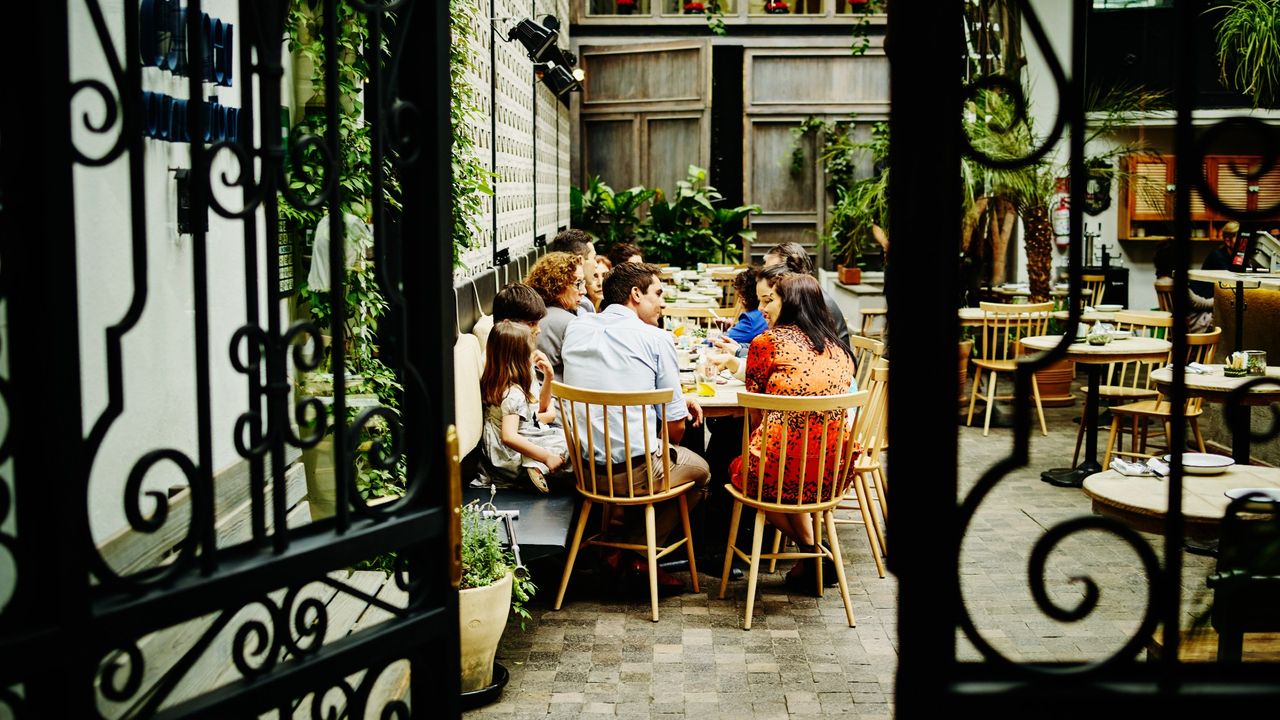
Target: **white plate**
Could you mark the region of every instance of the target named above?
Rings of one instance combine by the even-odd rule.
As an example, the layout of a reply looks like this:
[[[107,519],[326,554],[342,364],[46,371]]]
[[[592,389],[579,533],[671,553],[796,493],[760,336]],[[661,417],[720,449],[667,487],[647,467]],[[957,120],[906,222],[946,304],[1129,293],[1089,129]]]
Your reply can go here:
[[[1224,495],[1233,500],[1243,497],[1247,494],[1261,495],[1266,496],[1261,498],[1257,497],[1250,499],[1256,502],[1271,502],[1280,503],[1280,489],[1272,488],[1234,488],[1225,491]]]
[[[1128,339],[1132,337],[1132,332],[1127,330],[1123,331],[1113,331],[1110,333],[1112,340],[1119,340]]]
[[[1110,313],[1119,311],[1123,309],[1123,306],[1119,304],[1102,304],[1094,306],[1096,311]]]
[[[1226,456],[1208,453],[1187,453],[1182,456],[1185,473],[1193,475],[1213,475],[1225,472],[1227,468],[1235,464],[1233,459]],[[1163,457],[1166,462],[1172,462],[1170,454]]]

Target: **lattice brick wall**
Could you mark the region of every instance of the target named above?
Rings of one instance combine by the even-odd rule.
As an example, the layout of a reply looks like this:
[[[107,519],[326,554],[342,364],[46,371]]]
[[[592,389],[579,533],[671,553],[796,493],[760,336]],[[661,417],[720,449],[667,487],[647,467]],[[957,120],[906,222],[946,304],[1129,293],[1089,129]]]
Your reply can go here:
[[[557,105],[559,135],[558,152],[558,175],[557,190],[558,194],[557,211],[559,227],[568,227],[570,223],[570,211],[571,157],[572,146],[571,135],[571,119],[570,110],[562,105]]]
[[[513,258],[526,252],[532,247],[534,232],[534,108],[533,69],[526,52],[520,42],[495,42],[495,78],[494,99],[496,158],[496,207],[497,221],[496,244],[499,252],[506,248]],[[496,0],[494,9],[496,17],[528,18],[529,3],[511,0]]]
[[[493,167],[492,157],[493,139],[490,125],[488,121],[492,105],[490,56],[490,45],[493,41],[491,17],[493,9],[489,0],[481,0],[482,7],[476,11],[472,29],[475,40],[469,49],[473,71],[467,75],[466,81],[475,92],[475,97],[480,110],[478,121],[470,125],[466,132],[476,141],[475,150],[485,169],[492,171]],[[455,277],[468,278],[480,274],[492,266],[493,252],[493,221],[494,203],[492,197],[484,197],[480,220],[480,242],[477,248],[466,251],[461,255],[462,267],[455,268]]]
[[[537,223],[536,234],[544,236],[548,242],[555,236],[559,219],[558,196],[558,108],[564,107],[545,85],[539,84],[536,90],[536,129],[535,134],[537,155],[536,174]]]

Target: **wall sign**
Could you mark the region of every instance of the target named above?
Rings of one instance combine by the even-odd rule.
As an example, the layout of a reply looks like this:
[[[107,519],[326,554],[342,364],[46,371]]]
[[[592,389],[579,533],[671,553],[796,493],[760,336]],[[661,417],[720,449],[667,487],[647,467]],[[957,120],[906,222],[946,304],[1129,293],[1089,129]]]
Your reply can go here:
[[[146,137],[173,142],[190,142],[189,121],[190,102],[185,99],[178,99],[161,93],[143,92],[143,132]],[[225,141],[237,142],[239,138],[240,109],[221,105],[215,97],[209,99],[205,106],[206,114],[202,139],[205,143]]]
[[[140,34],[141,60],[143,65],[161,68],[176,75],[187,76],[190,70],[187,66],[187,33],[188,9],[181,6],[177,0],[141,0],[140,13],[141,23]],[[231,88],[233,80],[234,25],[202,12],[200,24],[204,50],[203,67],[198,72],[204,81]]]

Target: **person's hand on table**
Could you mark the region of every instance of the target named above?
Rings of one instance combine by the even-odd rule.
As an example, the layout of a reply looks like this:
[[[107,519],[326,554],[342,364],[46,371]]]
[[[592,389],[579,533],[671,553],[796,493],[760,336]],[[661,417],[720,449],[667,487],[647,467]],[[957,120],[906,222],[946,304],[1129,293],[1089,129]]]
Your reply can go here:
[[[731,338],[722,336],[712,341],[716,348],[730,355],[736,355],[740,350],[741,345]]]
[[[704,417],[704,412],[700,405],[691,397],[686,396],[685,399],[690,418],[689,418],[693,427],[699,427]]]
[[[707,355],[709,361],[715,365],[718,371],[728,369],[731,373],[736,372],[739,360],[735,354],[729,353],[712,352]]]

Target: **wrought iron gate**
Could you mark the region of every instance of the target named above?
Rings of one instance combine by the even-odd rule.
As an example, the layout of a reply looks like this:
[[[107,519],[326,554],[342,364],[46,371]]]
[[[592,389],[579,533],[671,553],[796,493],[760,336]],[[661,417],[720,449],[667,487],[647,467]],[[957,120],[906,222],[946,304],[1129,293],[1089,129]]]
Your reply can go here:
[[[1133,572],[1150,583],[1146,607],[1136,608],[1136,629],[1108,652],[1081,662],[1036,665],[1009,658],[976,627],[960,588],[960,548],[978,507],[1010,471],[1027,464],[1031,434],[1030,371],[1063,356],[1067,343],[1022,366],[1017,376],[1014,442],[1006,457],[988,469],[974,487],[961,494],[956,465],[941,458],[956,457],[957,433],[952,412],[922,412],[918,398],[956,398],[956,374],[937,372],[939,357],[947,359],[959,335],[953,299],[960,295],[954,240],[962,223],[956,183],[962,154],[1013,167],[1036,160],[1060,139],[1070,150],[1070,177],[1085,178],[1084,156],[1086,23],[1091,2],[1072,0],[1072,27],[1044,27],[1030,1],[1014,2],[1050,68],[1060,110],[1053,129],[1038,152],[1014,161],[983,158],[967,143],[960,121],[963,103],[981,89],[1002,89],[1022,99],[1017,79],[987,75],[964,81],[960,2],[950,3],[950,12],[890,12],[886,44],[891,60],[892,233],[913,248],[909,257],[893,258],[887,269],[888,300],[894,328],[893,360],[896,378],[910,378],[911,390],[892,394],[889,433],[894,443],[892,497],[899,510],[893,525],[891,565],[900,578],[899,614],[900,642],[897,707],[903,717],[936,717],[940,711],[981,716],[1136,716],[1137,712],[1181,717],[1270,706],[1280,691],[1275,666],[1187,664],[1178,661],[1183,539],[1181,454],[1169,483],[1169,512],[1163,539],[1163,560],[1143,536],[1113,520],[1096,516],[1078,517],[1050,527],[1035,542],[1025,580],[1043,617],[1066,622],[1086,619],[1097,606],[1097,587],[1091,578],[1077,578],[1084,598],[1074,607],[1064,606],[1047,592],[1043,561],[1072,536],[1089,531],[1137,554]],[[1206,151],[1193,137],[1195,34],[1206,32],[1202,2],[1176,2],[1177,128],[1176,264],[1185,269],[1190,255],[1190,192],[1194,186],[1220,213],[1229,211],[1208,189],[1198,160]],[[1071,182],[1071,265],[1072,329],[1080,314],[1083,182]],[[1253,121],[1227,120],[1211,133],[1244,128],[1269,142],[1268,167],[1277,159],[1276,129]],[[1177,371],[1171,394],[1175,437],[1184,437],[1186,386]],[[1162,622],[1164,651],[1159,662],[1136,661],[1145,642]],[[1174,290],[1176,317],[1189,311],[1186,276],[1182,273]],[[1048,38],[1071,32],[1071,61],[1058,58]],[[1177,324],[1173,336],[1174,358],[1185,357],[1186,329]],[[978,650],[980,661],[962,660],[957,648],[962,640]],[[1276,207],[1251,214],[1231,211],[1246,220],[1276,214]],[[932,252],[916,251],[936,242]]]
[[[286,474],[299,449],[317,445],[324,432],[299,430],[326,413],[317,400],[294,401],[291,381],[319,361],[322,332],[344,347],[344,222],[337,208],[348,190],[336,180],[342,157],[337,132],[283,139],[280,114],[287,0],[126,0],[116,4],[79,0],[31,3],[20,31],[40,36],[40,61],[6,46],[3,58],[28,78],[0,120],[0,297],[3,301],[0,438],[0,717],[152,717],[325,717],[342,705],[350,717],[458,716],[457,618],[449,444],[452,399],[450,286],[449,37],[448,2],[316,0],[327,61],[324,114],[329,128],[338,128],[336,18],[339,7],[365,16],[369,31],[365,121],[372,127],[372,259],[389,306],[376,337],[382,359],[402,386],[399,412],[372,406],[349,420],[343,362],[333,363],[336,515],[292,528],[286,515]],[[334,317],[329,327],[282,321],[276,290],[282,281],[278,216],[282,203],[329,213]],[[304,589],[317,581],[355,598],[363,595],[332,572],[391,551],[397,552],[394,579],[408,601],[401,606],[363,597],[389,614],[385,621],[333,641],[325,638],[333,619]],[[155,446],[123,461],[122,494],[103,498],[96,472],[107,438],[140,434],[138,416],[161,406],[184,408],[192,429],[190,443]],[[128,572],[104,558],[90,523],[96,509],[123,505],[129,534],[172,538],[172,551],[158,564]],[[386,423],[388,442],[369,461],[386,469],[405,459],[407,480],[403,498],[375,507],[358,494],[351,459],[362,427]],[[163,377],[145,377],[129,367],[149,314],[174,301],[185,306],[189,323],[182,336],[143,350],[160,354],[181,346],[190,363],[160,368]],[[219,543],[216,475],[228,456],[248,469],[248,540]],[[218,638],[230,638],[226,680],[178,703],[169,694],[196,664],[209,662]],[[128,242],[127,272],[113,275],[78,259],[116,217]],[[236,281],[244,313],[228,330],[213,300],[227,277],[217,260],[233,250],[244,256]],[[191,292],[177,298],[147,261],[165,243],[189,244],[190,264],[170,270]],[[186,167],[175,208],[147,200],[157,161]],[[199,620],[193,642],[162,659],[141,641],[156,632]],[[85,307],[123,297],[124,312],[103,334],[83,332]],[[381,675],[407,663],[411,669],[408,697],[384,702],[373,693]],[[122,180],[109,196],[81,191],[83,172],[111,167]],[[208,101],[214,85],[242,87],[238,109]],[[166,86],[184,100],[157,97],[154,74],[167,67],[178,80]],[[145,402],[130,402],[145,385],[189,387]],[[87,54],[109,70],[106,82],[77,72]],[[158,471],[182,479],[176,495],[147,480]],[[320,157],[321,176],[299,175],[302,154]],[[236,14],[233,29],[207,9]],[[237,382],[224,383],[228,355]],[[397,191],[402,211],[383,201]],[[162,220],[178,213],[179,232]],[[392,167],[400,190],[381,171]]]

